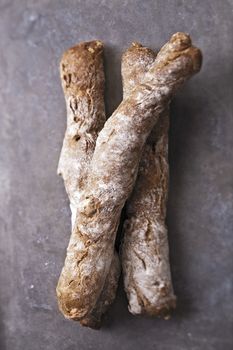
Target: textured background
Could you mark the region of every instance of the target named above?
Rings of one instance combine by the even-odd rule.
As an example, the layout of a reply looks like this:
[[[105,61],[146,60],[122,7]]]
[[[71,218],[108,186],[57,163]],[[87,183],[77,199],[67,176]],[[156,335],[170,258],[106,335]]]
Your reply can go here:
[[[80,350],[139,349],[174,350],[227,350],[231,348],[233,319],[232,290],[233,173],[232,62],[232,22],[233,2],[225,0],[186,1],[179,0],[117,1],[0,0],[0,202],[0,350]],[[134,39],[153,48],[159,48],[175,31],[188,31],[196,44],[203,50],[204,64],[201,73],[190,81],[173,102],[171,114],[170,149],[171,178],[168,211],[169,238],[174,285],[178,300],[178,307],[171,321],[133,317],[128,313],[126,299],[121,286],[116,301],[107,315],[103,329],[99,332],[81,328],[77,323],[66,321],[58,311],[55,296],[55,287],[63,261],[70,231],[70,212],[62,180],[56,176],[56,168],[66,123],[65,105],[59,79],[58,68],[59,59],[64,50],[80,41],[100,38],[106,43],[105,57],[106,75],[106,102],[108,116],[116,108],[122,97],[120,70],[120,60],[122,52]]]

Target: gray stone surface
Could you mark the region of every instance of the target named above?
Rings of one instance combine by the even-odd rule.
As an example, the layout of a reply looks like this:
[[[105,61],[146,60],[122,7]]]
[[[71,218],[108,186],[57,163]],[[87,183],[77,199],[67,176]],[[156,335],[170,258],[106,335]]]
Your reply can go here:
[[[111,349],[202,350],[227,350],[231,348],[233,319],[232,290],[233,173],[232,62],[232,20],[233,2],[225,0],[188,1],[180,0],[116,1],[0,0],[0,224],[1,228],[0,247],[0,350],[107,350]],[[76,323],[65,320],[56,308],[55,287],[63,261],[70,231],[70,212],[62,180],[56,176],[56,168],[65,128],[65,105],[59,79],[58,68],[59,59],[64,50],[80,41],[98,38],[106,42],[105,61],[107,78],[106,91],[106,103],[109,116],[121,100],[120,56],[133,39],[158,49],[175,31],[188,31],[196,44],[203,50],[204,62],[202,72],[188,83],[173,102],[171,112],[170,153],[171,175],[168,215],[169,236],[174,287],[178,297],[178,307],[171,321],[133,317],[128,313],[126,299],[121,285],[115,303],[107,314],[103,329],[99,332],[82,328]]]

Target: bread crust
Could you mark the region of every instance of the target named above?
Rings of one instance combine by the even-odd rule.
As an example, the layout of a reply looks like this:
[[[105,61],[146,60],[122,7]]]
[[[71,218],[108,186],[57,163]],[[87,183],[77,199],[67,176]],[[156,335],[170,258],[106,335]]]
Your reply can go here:
[[[105,122],[104,91],[103,45],[101,41],[84,42],[68,50],[63,54],[60,65],[60,75],[66,102],[67,110],[67,127],[60,156],[58,168],[58,174],[62,175],[67,193],[69,197],[72,214],[72,228],[74,224],[77,211],[77,204],[84,188],[90,162],[92,158],[97,137]],[[106,311],[108,306],[112,303],[115,297],[120,271],[120,265],[117,253],[115,252],[108,275],[107,275],[103,290],[100,295],[93,310],[87,316],[80,320],[80,324],[93,328],[99,328],[102,314]]]
[[[67,126],[64,138],[57,171],[63,177],[66,190],[70,200],[72,210],[72,205],[76,206],[76,203],[79,199],[80,194],[84,187],[85,180],[87,175],[88,167],[93,154],[97,137],[105,122],[104,89],[103,48],[103,43],[99,41],[92,41],[90,42],[83,42],[78,45],[67,50],[63,55],[60,64],[60,73],[61,81],[66,103],[67,113]]]
[[[168,317],[171,309],[176,307],[176,298],[174,294],[171,276],[169,258],[169,250],[167,234],[167,228],[165,222],[169,179],[168,146],[169,111],[167,106],[147,140],[142,155],[137,179],[131,196],[127,202],[126,211],[126,220],[124,224],[124,241],[122,245],[122,263],[124,278],[124,284],[129,303],[129,311],[134,314],[143,314]],[[158,71],[171,60],[178,56],[180,51],[185,50],[192,44],[189,36],[183,33],[176,33],[166,45],[161,49],[156,58],[154,52],[136,43],[132,44],[131,48],[123,55],[122,64],[122,73],[124,96],[128,95],[133,88],[139,84],[147,70],[154,64],[156,70]]]
[[[170,309],[175,307],[176,302],[171,279],[168,250],[167,231],[165,223],[167,194],[168,190],[169,171],[168,158],[168,141],[169,113],[166,109],[160,117],[158,122],[152,130],[146,142],[141,159],[137,179],[132,193],[126,204],[126,219],[124,225],[124,240],[122,244],[122,264],[124,276],[124,284],[129,303],[129,311],[134,314],[163,315],[166,317]],[[156,56],[155,52],[137,43],[133,43],[131,47],[126,51],[122,58],[122,71],[123,91],[124,97],[128,96],[133,88],[138,85],[151,65],[154,61]]]
[[[167,54],[167,60],[162,63],[159,70],[153,64],[145,76],[145,80],[132,91],[107,121],[99,134],[89,170],[85,187],[79,200],[76,218],[69,245],[67,251],[67,255],[58,284],[57,291],[60,307],[67,318],[81,319],[93,310],[104,284],[114,253],[114,243],[120,215],[123,205],[131,192],[136,178],[139,162],[144,144],[151,130],[156,123],[161,113],[166,109],[170,99],[177,89],[200,68],[201,58],[200,51],[188,44],[185,49],[178,51],[176,57]]]
[[[113,302],[115,300],[119,277],[120,275],[120,267],[119,258],[117,253],[115,250],[112,262],[111,261],[110,269],[106,278],[103,289],[92,311],[79,321],[82,326],[89,327],[95,329],[101,329],[101,323],[102,317]]]

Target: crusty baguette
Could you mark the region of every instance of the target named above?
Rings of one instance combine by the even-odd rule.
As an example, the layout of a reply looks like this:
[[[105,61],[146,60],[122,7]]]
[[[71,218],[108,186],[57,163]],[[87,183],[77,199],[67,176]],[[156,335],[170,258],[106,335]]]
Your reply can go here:
[[[89,164],[93,154],[97,137],[105,122],[104,91],[103,47],[102,41],[92,41],[90,42],[84,42],[68,50],[63,54],[60,65],[60,74],[67,107],[67,127],[60,156],[58,168],[58,173],[63,177],[66,190],[69,197],[72,214],[72,226],[74,225],[78,202],[86,180]],[[117,253],[115,253],[108,276],[107,276],[104,287],[93,311],[79,322],[80,324],[94,328],[99,328],[102,315],[115,298],[120,269],[119,259]]]
[[[182,47],[174,57],[173,50],[165,62],[161,63],[160,67],[153,65],[145,75],[145,80],[132,91],[128,98],[124,100],[108,120],[99,134],[91,163],[85,188],[79,200],[75,222],[67,252],[67,256],[58,282],[57,293],[61,309],[68,318],[80,319],[87,315],[94,307],[102,289],[113,257],[115,237],[122,208],[132,189],[137,173],[138,165],[144,144],[151,130],[157,121],[161,113],[166,109],[171,97],[184,82],[200,69],[201,61],[200,51],[187,43],[186,47]]]
[[[129,311],[134,314],[162,315],[166,316],[170,309],[175,307],[176,299],[174,295],[171,277],[168,252],[167,232],[165,222],[169,172],[168,159],[168,139],[169,117],[168,109],[164,111],[150,134],[145,145],[139,167],[137,179],[132,193],[126,204],[126,219],[124,225],[124,238],[122,246],[122,263],[124,278],[124,284],[129,303]],[[153,51],[137,43],[133,43],[131,47],[126,51],[122,58],[122,69],[123,91],[124,97],[128,96],[133,88],[139,84],[143,79],[145,74],[154,62],[156,56]],[[176,37],[184,35],[179,33]]]

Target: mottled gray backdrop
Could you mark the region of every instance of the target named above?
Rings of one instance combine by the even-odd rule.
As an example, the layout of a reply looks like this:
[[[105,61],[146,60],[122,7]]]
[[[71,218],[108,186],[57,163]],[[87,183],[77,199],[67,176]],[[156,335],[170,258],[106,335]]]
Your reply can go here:
[[[0,222],[1,227],[0,250],[0,350],[7,350],[134,350],[230,350],[232,343],[233,310],[232,297],[233,171],[232,65],[233,49],[232,39],[233,27],[232,22],[233,2],[225,0],[156,0],[74,1],[42,0],[0,0]],[[106,90],[106,104],[108,116],[117,107],[122,97],[120,62],[122,52],[133,41],[138,41],[157,49],[176,31],[185,31],[191,34],[193,41],[203,50],[204,62],[201,73],[190,81],[174,100],[171,112],[170,151],[170,192],[168,208],[168,222],[172,269],[175,291],[178,297],[178,307],[171,321],[134,317],[128,313],[126,300],[121,284],[116,301],[108,313],[101,332],[82,328],[77,323],[65,320],[58,311],[55,296],[55,287],[64,258],[70,231],[70,211],[62,180],[55,174],[66,123],[65,106],[59,78],[58,67],[60,56],[64,50],[80,41],[98,38],[105,42]]]

